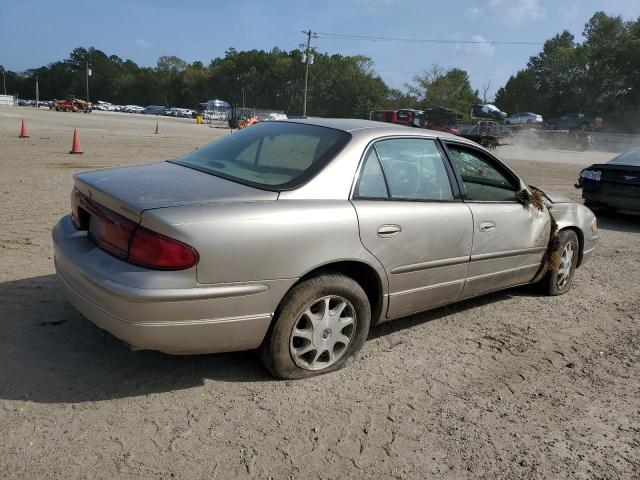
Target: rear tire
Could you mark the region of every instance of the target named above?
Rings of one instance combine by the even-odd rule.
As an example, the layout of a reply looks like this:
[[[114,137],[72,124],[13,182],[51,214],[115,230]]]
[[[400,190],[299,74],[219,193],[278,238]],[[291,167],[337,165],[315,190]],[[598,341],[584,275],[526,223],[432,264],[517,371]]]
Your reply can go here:
[[[362,348],[368,334],[371,318],[370,304],[365,292],[357,282],[349,277],[335,273],[328,273],[311,278],[296,285],[288,292],[278,308],[273,322],[260,348],[260,355],[263,365],[273,376],[283,379],[302,379],[338,370],[352,362],[357,352]]]
[[[549,270],[540,282],[540,285],[544,293],[551,296],[560,295],[566,293],[571,289],[577,264],[579,252],[579,243],[578,238],[575,232],[571,230],[563,230],[558,233],[558,237],[559,243],[555,254],[561,255],[562,261],[558,267]]]

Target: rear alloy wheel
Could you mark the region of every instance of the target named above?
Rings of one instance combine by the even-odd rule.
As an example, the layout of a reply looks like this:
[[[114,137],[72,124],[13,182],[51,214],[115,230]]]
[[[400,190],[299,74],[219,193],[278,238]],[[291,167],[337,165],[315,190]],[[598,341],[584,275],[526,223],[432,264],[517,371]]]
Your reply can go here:
[[[311,278],[293,287],[283,300],[276,314],[276,318],[265,338],[260,352],[263,364],[275,376],[280,378],[295,379],[305,378],[339,369],[345,366],[364,344],[369,328],[371,312],[368,299],[363,289],[355,280],[340,274],[326,274]]]
[[[343,356],[351,343],[355,329],[356,316],[352,305],[345,298],[338,296],[327,296],[316,301],[303,312],[295,323],[290,338],[290,354],[295,364],[302,369],[313,370],[321,370],[334,364]]]
[[[544,291],[549,295],[560,295],[569,291],[572,285],[578,259],[579,247],[579,243],[576,233],[570,230],[559,231],[559,243],[556,254],[559,255],[559,265],[555,268],[549,270],[541,282]]]

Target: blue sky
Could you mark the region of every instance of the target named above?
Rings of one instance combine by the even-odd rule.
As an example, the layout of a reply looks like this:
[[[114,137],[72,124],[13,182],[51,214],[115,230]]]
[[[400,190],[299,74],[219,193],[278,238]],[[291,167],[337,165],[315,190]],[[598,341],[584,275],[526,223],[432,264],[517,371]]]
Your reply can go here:
[[[428,39],[542,42],[565,28],[580,37],[585,23],[595,11],[601,10],[630,19],[640,17],[640,0],[480,0],[476,1],[462,0],[295,0],[252,1],[104,0],[100,1],[2,0],[0,23],[0,64],[11,70],[22,70],[65,58],[77,46],[92,46],[146,66],[154,65],[160,55],[176,55],[188,61],[202,60],[205,64],[231,47],[241,50],[255,48],[268,50],[275,46],[285,50],[296,48],[304,39],[301,30],[311,29],[316,32]],[[345,54],[366,54],[374,60],[376,69],[390,86],[399,87],[435,63],[445,67],[462,67],[468,71],[476,89],[491,81],[490,95],[540,50],[541,46],[517,46],[449,44],[445,45],[329,39],[321,37],[313,41],[320,51]]]

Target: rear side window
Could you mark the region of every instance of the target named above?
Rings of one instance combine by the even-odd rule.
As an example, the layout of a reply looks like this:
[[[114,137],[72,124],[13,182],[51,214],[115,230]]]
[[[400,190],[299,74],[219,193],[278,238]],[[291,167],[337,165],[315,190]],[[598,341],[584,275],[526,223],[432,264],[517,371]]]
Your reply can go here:
[[[388,193],[383,171],[379,161],[378,157],[374,148],[370,148],[369,152],[365,158],[361,171],[360,178],[356,186],[354,195],[359,198],[388,198]]]
[[[343,147],[351,137],[347,132],[313,125],[280,121],[261,123],[233,134],[172,162],[245,184],[271,190],[281,190],[295,188],[313,176],[329,162]]]
[[[448,175],[439,150],[434,140],[426,139],[393,139],[377,142],[376,146],[386,177],[391,197],[398,199],[433,200],[450,200],[454,199]]]
[[[390,139],[377,142],[374,147],[369,150],[363,164],[360,177],[353,196],[361,198],[389,198],[399,200],[445,201],[454,199],[449,178],[441,154],[434,140],[427,139]]]
[[[461,177],[465,188],[467,200],[484,201],[516,201],[515,194],[518,189],[518,184],[507,172],[480,152],[472,149],[449,144],[448,148],[453,162]]]

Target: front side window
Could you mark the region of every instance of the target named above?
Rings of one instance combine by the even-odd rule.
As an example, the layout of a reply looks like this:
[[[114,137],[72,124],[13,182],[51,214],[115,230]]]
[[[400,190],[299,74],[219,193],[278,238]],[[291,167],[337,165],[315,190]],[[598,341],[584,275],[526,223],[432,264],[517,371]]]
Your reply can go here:
[[[481,153],[474,150],[449,144],[448,149],[451,154],[452,160],[462,179],[466,192],[466,199],[478,201],[516,201],[515,193],[518,189],[517,183],[514,179]]]
[[[446,201],[454,198],[449,178],[440,152],[434,140],[428,139],[390,139],[379,141],[367,154],[356,189],[355,195],[364,198],[388,198],[402,200]]]
[[[239,131],[203,148],[172,161],[172,162],[241,183],[271,190],[283,190],[298,187],[322,169],[343,147],[351,137],[349,133],[329,128],[305,124],[279,121],[261,123]]]

